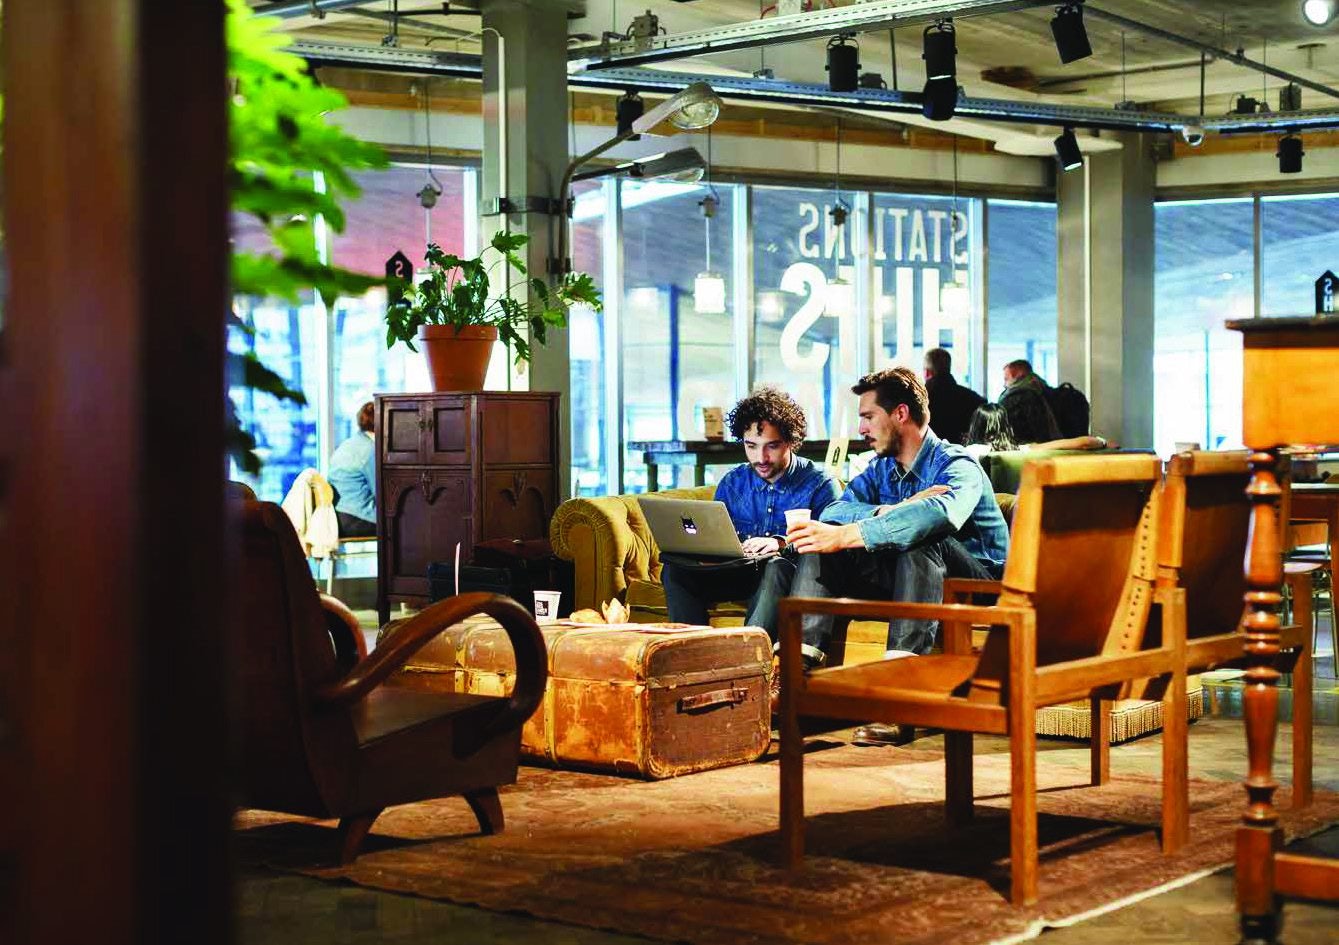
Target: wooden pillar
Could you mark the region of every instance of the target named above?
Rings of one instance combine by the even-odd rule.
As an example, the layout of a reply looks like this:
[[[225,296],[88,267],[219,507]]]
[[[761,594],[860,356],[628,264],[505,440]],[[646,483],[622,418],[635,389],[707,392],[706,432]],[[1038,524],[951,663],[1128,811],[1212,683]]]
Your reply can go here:
[[[0,821],[0,942],[227,942],[229,909],[223,569],[223,322],[227,297],[226,108],[223,4],[215,1],[175,4],[136,0],[21,0],[3,5],[4,231],[9,273],[0,362],[0,601]]]

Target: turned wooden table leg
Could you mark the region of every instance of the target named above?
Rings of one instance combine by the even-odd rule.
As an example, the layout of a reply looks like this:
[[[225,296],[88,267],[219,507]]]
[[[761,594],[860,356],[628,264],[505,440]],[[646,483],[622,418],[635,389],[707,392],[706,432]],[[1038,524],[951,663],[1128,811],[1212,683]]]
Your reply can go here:
[[[1280,489],[1275,474],[1277,451],[1255,452],[1250,458],[1253,475],[1247,490],[1253,509],[1245,564],[1247,613],[1244,618],[1245,654],[1249,663],[1245,675],[1244,711],[1248,753],[1248,774],[1245,784],[1248,802],[1236,839],[1236,897],[1244,942],[1274,942],[1279,927],[1280,908],[1274,887],[1274,852],[1282,843],[1273,796],[1278,785],[1271,773],[1277,722],[1279,672],[1273,666],[1279,651],[1279,620],[1276,609],[1281,600],[1282,563],[1277,520]]]

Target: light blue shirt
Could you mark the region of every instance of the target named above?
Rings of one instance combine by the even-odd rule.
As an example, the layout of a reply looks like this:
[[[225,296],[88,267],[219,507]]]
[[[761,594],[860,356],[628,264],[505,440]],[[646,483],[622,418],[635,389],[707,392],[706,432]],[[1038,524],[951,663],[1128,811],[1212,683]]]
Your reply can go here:
[[[839,487],[836,481],[826,470],[808,459],[792,453],[789,467],[772,483],[758,475],[748,463],[733,468],[718,482],[714,498],[724,503],[741,540],[753,537],[785,534],[787,529],[784,514],[789,509],[809,509],[815,518],[839,496]]]
[[[904,550],[953,535],[993,575],[1000,576],[1007,555],[1009,534],[989,481],[981,466],[963,447],[943,441],[927,428],[924,440],[910,468],[904,471],[892,457],[877,457],[850,484],[840,500],[825,508],[820,520],[838,524],[858,523],[865,549],[872,551],[891,549]],[[949,486],[950,492],[914,502],[906,502],[912,495],[936,484]],[[882,504],[894,506],[887,513],[876,517],[875,513]]]
[[[375,475],[375,450],[373,437],[367,432],[359,431],[339,445],[331,456],[328,479],[338,494],[336,510],[370,522],[376,522]]]

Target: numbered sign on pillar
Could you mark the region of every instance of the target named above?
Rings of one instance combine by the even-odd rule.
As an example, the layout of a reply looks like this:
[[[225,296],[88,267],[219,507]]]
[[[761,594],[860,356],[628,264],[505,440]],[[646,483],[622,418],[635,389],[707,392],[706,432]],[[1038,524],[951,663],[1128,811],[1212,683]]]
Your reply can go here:
[[[401,251],[397,250],[385,263],[385,274],[388,281],[388,299],[393,302],[401,298],[411,282],[413,274],[413,265],[410,259]]]
[[[1334,314],[1339,312],[1339,283],[1339,279],[1334,272],[1328,270],[1315,282],[1315,314]]]

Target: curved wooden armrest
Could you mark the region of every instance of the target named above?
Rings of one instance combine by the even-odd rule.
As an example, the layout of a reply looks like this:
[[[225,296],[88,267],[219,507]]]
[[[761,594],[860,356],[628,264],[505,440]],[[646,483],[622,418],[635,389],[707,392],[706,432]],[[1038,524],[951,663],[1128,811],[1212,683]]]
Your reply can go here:
[[[779,610],[783,625],[787,616],[798,614],[823,613],[862,618],[882,618],[900,617],[958,622],[993,626],[1018,627],[1020,616],[1031,613],[1027,608],[954,604],[919,603],[845,598],[832,598],[828,599],[790,597],[781,599]]]
[[[532,617],[522,606],[510,598],[484,593],[469,593],[452,597],[432,605],[402,623],[383,639],[367,658],[361,661],[342,679],[316,690],[317,701],[329,705],[346,705],[362,698],[399,668],[419,649],[448,627],[474,614],[483,613],[495,619],[505,630],[513,648],[516,666],[516,675],[512,694],[505,709],[488,724],[487,733],[505,731],[523,724],[542,702],[547,679],[547,653],[543,637]]]
[[[366,642],[358,619],[350,609],[336,598],[322,593],[318,596],[334,643],[339,664],[347,670],[367,656]]]

